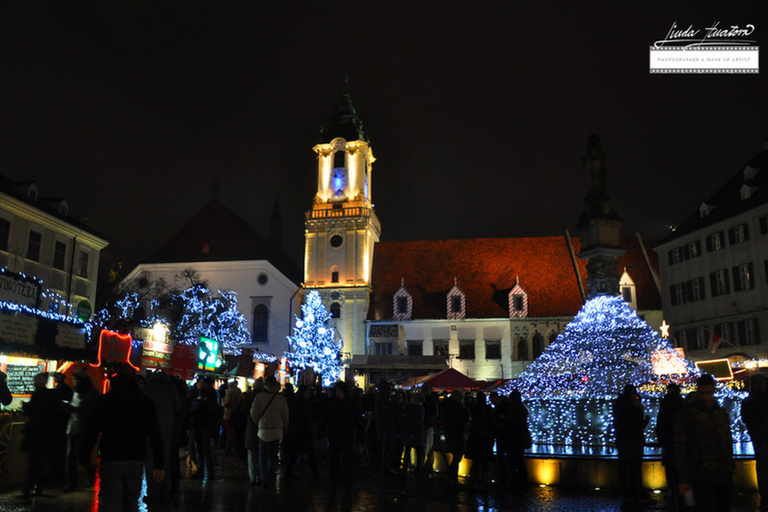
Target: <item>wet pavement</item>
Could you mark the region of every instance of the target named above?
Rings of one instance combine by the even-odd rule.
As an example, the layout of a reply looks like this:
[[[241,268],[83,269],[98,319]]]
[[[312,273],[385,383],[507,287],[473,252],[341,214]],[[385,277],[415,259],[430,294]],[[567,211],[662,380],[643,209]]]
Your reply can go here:
[[[372,467],[361,465],[350,488],[335,486],[324,471],[315,480],[307,468],[300,466],[295,478],[279,476],[276,487],[271,490],[249,485],[244,466],[238,461],[225,459],[219,472],[222,477],[215,480],[183,479],[179,493],[163,504],[141,504],[140,510],[150,512],[238,512],[255,511],[348,512],[407,511],[430,512],[558,511],[674,511],[662,494],[650,494],[645,503],[624,503],[616,491],[530,486],[524,494],[514,494],[505,488],[489,484],[481,486],[451,485],[438,474],[420,480],[411,474],[393,475],[380,473]],[[0,493],[0,512],[40,511],[65,512],[96,511],[98,507],[95,488],[71,493],[48,491],[42,496],[27,500],[20,499],[18,490]],[[734,497],[732,511],[757,511],[757,493],[739,493]]]

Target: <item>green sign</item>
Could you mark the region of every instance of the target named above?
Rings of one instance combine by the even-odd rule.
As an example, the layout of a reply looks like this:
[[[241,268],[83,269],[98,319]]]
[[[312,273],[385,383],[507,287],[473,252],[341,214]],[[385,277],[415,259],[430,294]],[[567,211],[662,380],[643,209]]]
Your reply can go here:
[[[224,363],[223,355],[220,343],[216,340],[208,339],[210,338],[201,337],[200,339],[198,355],[198,369],[200,370],[213,372],[220,368]]]
[[[83,300],[78,303],[76,310],[76,314],[77,318],[84,322],[90,321],[92,313],[92,307],[88,301]]]

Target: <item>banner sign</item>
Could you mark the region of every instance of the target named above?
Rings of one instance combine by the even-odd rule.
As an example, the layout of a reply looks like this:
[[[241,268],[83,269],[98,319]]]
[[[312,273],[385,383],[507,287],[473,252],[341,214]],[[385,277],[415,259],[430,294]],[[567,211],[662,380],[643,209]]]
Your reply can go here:
[[[178,375],[186,381],[193,380],[198,366],[198,347],[189,345],[177,345],[174,348],[171,360],[171,373]]]
[[[0,273],[0,301],[9,302],[26,305],[34,308],[37,306],[40,289],[40,285],[36,283],[23,279],[19,276],[17,277],[9,273]]]

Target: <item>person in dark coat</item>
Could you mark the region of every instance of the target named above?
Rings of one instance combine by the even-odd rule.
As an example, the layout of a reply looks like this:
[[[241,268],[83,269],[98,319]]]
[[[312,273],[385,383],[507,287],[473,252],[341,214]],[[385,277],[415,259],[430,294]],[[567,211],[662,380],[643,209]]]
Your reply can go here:
[[[110,392],[100,398],[86,430],[86,438],[81,456],[85,461],[100,434],[99,446],[101,457],[98,505],[101,512],[137,511],[142,485],[147,446],[151,446],[154,462],[154,473],[147,477],[159,482],[164,478],[164,453],[158,420],[153,404],[140,390],[130,368],[121,367],[110,377]]]
[[[199,478],[205,475],[209,479],[215,479],[215,464],[212,444],[216,437],[220,419],[218,397],[211,378],[207,376],[197,378],[196,384],[197,394],[191,412],[197,459],[198,472],[194,475]]]
[[[171,464],[179,465],[179,455],[178,450],[174,453],[173,435],[177,423],[181,421],[183,415],[181,401],[175,384],[170,376],[159,370],[149,374],[142,391],[150,400],[153,404],[158,421],[164,449],[163,459],[165,463],[163,469],[170,476],[172,473]],[[148,452],[146,460],[147,490],[146,502],[165,502],[168,498],[170,487],[170,477],[155,483],[150,476],[155,465],[153,454]]]
[[[244,436],[244,443],[247,453],[246,457],[249,479],[251,485],[258,485],[260,482],[259,470],[258,443],[258,427],[250,415],[250,410],[255,398],[263,389],[263,379],[259,378],[254,384],[243,396],[242,405],[245,411],[247,411],[247,417]]]
[[[507,437],[507,458],[510,471],[510,484],[515,492],[524,492],[527,485],[527,469],[525,464],[524,451],[532,446],[531,434],[528,423],[528,411],[518,390],[514,390],[509,394],[508,419],[509,430]]]
[[[62,401],[60,405],[70,414],[66,432],[67,436],[67,462],[66,466],[68,482],[64,492],[71,492],[77,490],[78,482],[78,470],[80,462],[80,455],[84,441],[85,429],[90,420],[99,398],[99,393],[94,387],[86,369],[82,368],[73,373],[74,387],[74,394],[71,402]],[[89,486],[95,482],[95,467],[89,459],[86,465],[86,479]]]
[[[637,500],[642,498],[642,464],[644,441],[644,430],[649,421],[649,417],[645,415],[642,403],[634,385],[627,384],[613,404],[614,427],[619,460],[620,478],[625,496],[628,500]]]
[[[409,468],[411,460],[411,453],[415,451],[416,463],[415,471],[417,476],[422,476],[424,471],[425,453],[426,449],[425,432],[425,422],[424,424],[425,412],[424,403],[425,399],[423,394],[417,392],[412,394],[405,408],[403,418],[404,432],[406,441],[405,448],[405,466]]]
[[[357,421],[361,414],[361,406],[351,394],[345,382],[337,382],[334,386],[334,395],[328,405],[329,409],[327,429],[328,447],[328,463],[329,473],[333,481],[348,488],[351,484],[355,470],[355,458]]]
[[[431,385],[426,384],[421,387],[420,393],[424,396],[424,408],[425,416],[424,420],[425,430],[425,450],[426,454],[425,473],[432,473],[434,468],[435,446],[435,436],[439,429],[439,414],[440,410],[439,405],[439,399],[437,393],[432,391]]]
[[[675,383],[669,383],[667,387],[667,392],[664,397],[660,400],[659,411],[657,418],[656,431],[656,435],[662,450],[662,463],[664,467],[667,481],[667,485],[672,495],[672,499],[679,505],[682,503],[677,492],[677,478],[674,467],[674,430],[676,419],[683,407],[684,401],[681,395],[679,386]]]
[[[493,447],[493,426],[492,409],[487,402],[485,393],[479,390],[469,409],[471,424],[466,446],[466,458],[472,460],[470,476],[473,483],[485,483],[488,476]]]
[[[751,379],[749,396],[743,401],[741,409],[742,420],[746,427],[753,445],[755,456],[757,481],[760,494],[760,511],[768,511],[768,378],[761,374],[754,374]]]
[[[10,405],[13,399],[12,395],[8,387],[7,382],[7,373],[0,371],[0,403],[4,406]]]
[[[28,419],[24,427],[24,437],[21,450],[29,452],[28,476],[24,485],[22,497],[27,498],[32,494],[38,496],[43,494],[43,486],[51,472],[52,462],[52,455],[58,447],[59,437],[51,434],[51,426],[56,424],[61,413],[61,409],[58,398],[54,390],[47,388],[48,373],[39,373],[33,377],[34,390],[29,401],[22,403],[22,410],[27,415]]]
[[[287,436],[292,441],[285,447],[286,455],[286,475],[294,476],[294,466],[301,455],[306,455],[312,473],[315,478],[318,474],[315,452],[315,435],[314,431],[316,424],[308,386],[301,384],[289,404],[289,415],[291,419]]]
[[[688,396],[675,424],[674,450],[675,466],[679,482],[678,489],[681,496],[696,503],[696,510],[707,511],[728,511],[730,507],[730,499],[734,466],[733,457],[733,448],[729,415],[718,403],[714,395],[716,388],[714,378],[706,373],[697,379],[697,391]]]
[[[458,484],[458,470],[460,462],[464,454],[465,444],[465,440],[464,436],[466,423],[469,421],[469,416],[463,404],[463,394],[459,391],[453,391],[445,401],[441,410],[441,419],[448,452],[451,454],[452,458],[448,472],[448,478],[451,483]]]

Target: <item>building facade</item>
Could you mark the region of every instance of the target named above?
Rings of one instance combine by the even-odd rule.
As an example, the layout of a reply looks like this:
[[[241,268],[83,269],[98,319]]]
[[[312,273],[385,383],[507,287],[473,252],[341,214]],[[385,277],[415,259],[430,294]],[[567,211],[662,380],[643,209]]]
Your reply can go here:
[[[0,266],[12,272],[38,278],[52,292],[73,306],[70,311],[58,310],[63,308],[50,302],[41,304],[39,308],[49,310],[56,308],[58,313],[74,316],[78,311],[88,321],[95,305],[100,251],[108,245],[107,241],[94,231],[69,215],[68,202],[63,198],[40,198],[36,182],[13,182],[0,176]]]
[[[768,144],[764,144],[763,150],[735,173],[727,183],[701,204],[699,209],[676,228],[674,232],[655,248],[659,256],[663,294],[663,309],[676,341],[686,348],[686,355],[695,360],[739,354],[749,357],[766,358],[768,353],[762,341],[768,327]],[[713,335],[719,343],[712,345]]]
[[[199,280],[206,282],[214,295],[220,290],[230,290],[237,293],[238,309],[246,318],[252,341],[248,346],[268,355],[281,356],[288,348],[287,336],[290,334],[299,299],[299,269],[274,243],[280,238],[275,232],[269,237],[262,236],[218,201],[214,200],[206,205],[161,248],[127,275],[123,283],[134,281],[147,274],[152,280],[163,279],[172,286],[177,277],[189,269],[197,273]],[[278,231],[281,227],[273,215],[272,227]]]

